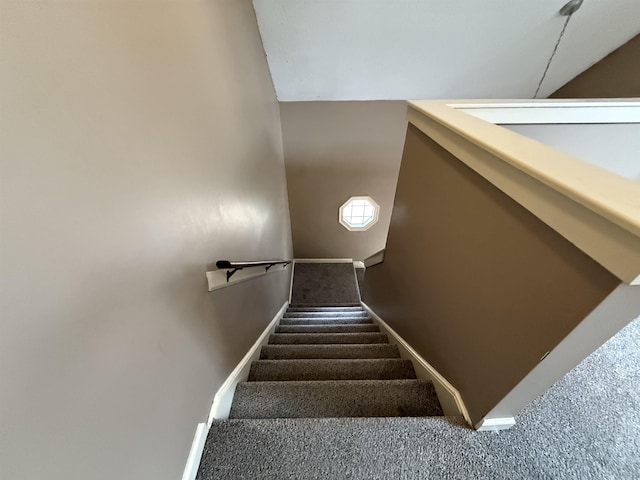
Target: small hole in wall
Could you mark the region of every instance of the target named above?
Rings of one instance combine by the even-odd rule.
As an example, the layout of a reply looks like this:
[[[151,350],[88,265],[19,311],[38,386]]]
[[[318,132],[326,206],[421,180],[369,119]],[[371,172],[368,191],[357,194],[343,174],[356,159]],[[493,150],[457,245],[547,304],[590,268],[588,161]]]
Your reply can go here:
[[[346,201],[339,209],[339,221],[347,230],[354,231],[363,231],[368,229],[378,221],[379,210],[379,206],[370,196],[353,196]]]

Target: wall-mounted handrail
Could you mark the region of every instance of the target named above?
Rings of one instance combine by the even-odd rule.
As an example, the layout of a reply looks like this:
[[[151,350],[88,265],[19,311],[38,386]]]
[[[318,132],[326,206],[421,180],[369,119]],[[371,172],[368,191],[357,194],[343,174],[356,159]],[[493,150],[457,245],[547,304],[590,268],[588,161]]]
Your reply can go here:
[[[259,267],[265,266],[265,272],[275,265],[283,265],[284,268],[293,261],[291,260],[278,259],[278,260],[243,261],[218,260],[215,265],[219,269],[225,269],[227,270],[226,274],[227,282],[229,282],[230,278],[239,270],[246,268]]]

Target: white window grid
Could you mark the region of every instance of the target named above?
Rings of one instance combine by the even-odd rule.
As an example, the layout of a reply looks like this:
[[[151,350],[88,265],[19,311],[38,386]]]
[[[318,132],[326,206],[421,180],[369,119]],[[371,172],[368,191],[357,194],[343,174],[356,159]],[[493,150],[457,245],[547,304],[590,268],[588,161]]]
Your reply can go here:
[[[370,197],[351,197],[348,201],[344,203],[340,209],[339,218],[340,223],[346,228],[350,230],[365,230],[377,222],[379,207]]]

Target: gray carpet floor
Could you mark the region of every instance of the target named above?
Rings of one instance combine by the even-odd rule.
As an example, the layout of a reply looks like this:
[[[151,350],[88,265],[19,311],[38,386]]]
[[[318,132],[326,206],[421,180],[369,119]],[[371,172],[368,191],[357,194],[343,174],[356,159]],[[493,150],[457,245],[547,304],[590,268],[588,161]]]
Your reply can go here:
[[[352,263],[329,263],[325,264],[315,263],[295,263],[295,268],[292,292],[292,304],[351,304],[360,302],[360,296],[357,284],[355,280],[355,270]]]
[[[459,420],[442,417],[408,418],[349,418],[234,420],[213,422],[198,479],[587,479],[640,479],[640,319],[636,319],[519,414],[516,427],[504,432],[478,433],[459,424]]]

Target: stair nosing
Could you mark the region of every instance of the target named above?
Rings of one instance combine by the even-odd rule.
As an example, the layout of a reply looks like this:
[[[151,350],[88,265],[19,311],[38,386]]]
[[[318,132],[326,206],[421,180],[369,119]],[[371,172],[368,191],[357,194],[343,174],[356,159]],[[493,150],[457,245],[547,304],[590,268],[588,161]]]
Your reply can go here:
[[[326,385],[349,385],[357,387],[367,384],[373,384],[383,388],[392,388],[407,385],[434,385],[434,381],[415,378],[399,378],[397,379],[350,379],[334,380],[330,379],[316,380],[277,380],[255,381],[244,381],[237,384],[240,388],[255,389],[260,389],[272,387],[275,388],[281,387],[288,388],[303,388],[310,387],[314,389],[321,389]]]
[[[412,362],[408,359],[398,358],[359,358],[351,359],[353,358],[345,359],[322,359],[311,358],[307,359],[261,359],[255,360],[251,363],[262,362],[260,363],[275,362],[283,362],[287,363],[302,362],[322,362],[327,363],[331,362],[342,363],[352,363],[359,362],[363,363],[370,362],[388,362],[401,363]]]

